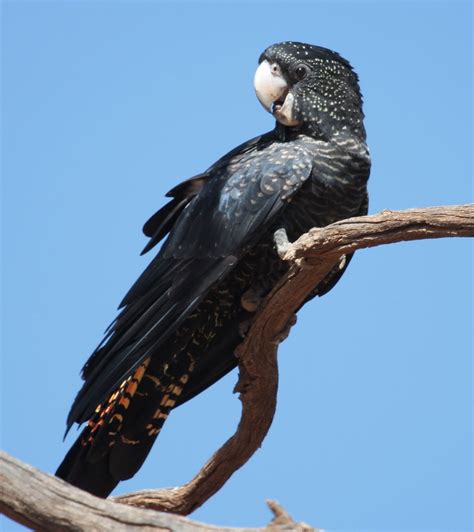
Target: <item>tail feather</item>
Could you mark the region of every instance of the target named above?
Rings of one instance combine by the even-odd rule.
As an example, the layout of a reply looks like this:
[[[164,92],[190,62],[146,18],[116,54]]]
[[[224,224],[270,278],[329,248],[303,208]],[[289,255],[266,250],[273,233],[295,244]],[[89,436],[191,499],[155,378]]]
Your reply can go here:
[[[110,465],[110,454],[120,435],[123,423],[128,409],[146,372],[150,359],[146,359],[109,397],[103,404],[97,407],[94,414],[80,435],[67,454],[56,472],[57,476],[78,487],[103,498],[108,496],[122,478],[114,473]]]
[[[58,468],[56,475],[70,483],[100,497],[107,497],[119,481],[131,478],[142,465],[171,410],[178,402],[180,396],[190,377],[195,365],[192,354],[188,352],[174,357],[171,363],[159,362],[157,358],[150,363],[150,359],[145,360],[129,378],[125,380],[115,392],[110,395],[107,401],[97,407],[93,416]]]
[[[66,455],[63,461],[56,472],[56,476],[82,489],[99,497],[106,498],[118,484],[119,480],[115,479],[111,474],[108,465],[108,460],[104,459],[93,463],[87,460],[87,454],[89,449],[83,445],[80,436]]]
[[[210,339],[207,334],[199,316],[194,316],[194,328],[182,328],[181,333],[170,339],[164,351],[147,359],[99,406],[57,470],[56,475],[74,485],[100,497],[107,497],[119,482],[132,477],[142,465],[162,428],[171,410],[195,396],[235,367],[237,360],[233,355],[235,348],[242,339],[238,324],[241,320],[229,321],[216,337]]]
[[[165,363],[156,364],[152,362],[144,377],[139,391],[136,395],[121,428],[120,434],[110,452],[109,466],[114,475],[122,480],[131,478],[142,465],[162,428],[170,412],[176,405],[178,399],[194,368],[192,360],[189,365],[178,372],[176,367],[171,364],[167,367],[167,371],[163,371]]]

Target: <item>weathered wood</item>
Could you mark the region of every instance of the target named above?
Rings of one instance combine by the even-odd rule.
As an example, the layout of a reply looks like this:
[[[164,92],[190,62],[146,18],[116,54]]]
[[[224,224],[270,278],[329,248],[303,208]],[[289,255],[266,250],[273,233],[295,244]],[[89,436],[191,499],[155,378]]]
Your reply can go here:
[[[0,511],[12,519],[34,530],[61,532],[65,531],[84,532],[117,532],[138,530],[142,532],[160,531],[181,532],[274,532],[281,530],[309,531],[315,529],[303,524],[295,523],[287,513],[274,501],[267,502],[274,515],[274,520],[265,528],[231,528],[211,526],[177,515],[137,508],[98,498],[75,487],[54,476],[44,473],[33,467],[23,463],[0,450]]]
[[[140,530],[217,530],[207,525],[192,522],[182,517],[147,511],[133,506],[186,515],[200,506],[222,487],[232,474],[246,462],[260,446],[271,424],[275,410],[278,375],[276,354],[278,344],[287,334],[295,319],[295,313],[315,287],[340,260],[345,254],[364,248],[410,240],[449,237],[474,237],[474,205],[464,205],[395,211],[384,211],[380,214],[348,219],[323,228],[313,229],[285,249],[283,259],[290,263],[290,269],[261,305],[243,343],[237,353],[240,372],[236,390],[240,392],[242,407],[241,419],[235,434],[218,450],[191,481],[181,487],[157,490],[148,490],[120,496],[105,501],[92,496],[6,456],[2,457],[0,509],[13,519],[33,527],[48,530],[129,530],[140,527]],[[288,530],[313,530],[302,524],[296,525],[286,513],[277,506],[272,507],[277,516],[268,529],[284,527]]]
[[[324,228],[313,228],[294,243],[286,258],[290,261],[302,257],[308,258],[321,255],[321,253],[347,253],[360,249],[405,241],[451,237],[474,237],[474,204],[410,209],[402,211],[395,211],[385,210],[378,214],[351,218],[337,222]]]

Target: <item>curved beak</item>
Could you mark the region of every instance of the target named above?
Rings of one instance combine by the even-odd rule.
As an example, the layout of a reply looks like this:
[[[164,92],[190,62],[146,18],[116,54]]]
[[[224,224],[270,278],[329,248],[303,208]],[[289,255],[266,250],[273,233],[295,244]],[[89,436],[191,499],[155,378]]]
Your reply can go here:
[[[254,85],[257,97],[264,108],[269,112],[280,122],[285,125],[290,126],[298,125],[300,122],[293,118],[293,109],[294,97],[290,91],[290,87],[283,76],[277,63],[270,63],[267,59],[260,63],[255,73],[254,80]]]
[[[257,97],[262,105],[268,112],[272,112],[272,107],[273,103],[283,98],[288,91],[289,87],[286,81],[282,75],[279,68],[275,63],[270,64],[268,60],[265,60],[260,63],[255,73],[254,80],[254,85]]]

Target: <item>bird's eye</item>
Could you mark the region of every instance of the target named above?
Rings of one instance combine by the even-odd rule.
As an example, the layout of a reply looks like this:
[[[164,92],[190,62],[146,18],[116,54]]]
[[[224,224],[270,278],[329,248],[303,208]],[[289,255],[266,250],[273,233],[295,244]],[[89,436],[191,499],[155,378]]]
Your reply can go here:
[[[307,74],[310,70],[308,66],[304,64],[300,64],[295,67],[294,72],[295,75],[298,80],[302,80]]]

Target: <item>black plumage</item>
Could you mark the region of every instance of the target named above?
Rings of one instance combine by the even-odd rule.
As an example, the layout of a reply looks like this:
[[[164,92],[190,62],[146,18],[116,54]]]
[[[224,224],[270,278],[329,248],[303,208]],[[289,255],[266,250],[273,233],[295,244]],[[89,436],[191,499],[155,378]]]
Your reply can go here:
[[[272,46],[261,55],[255,80],[257,93],[262,103],[277,119],[275,129],[238,147],[218,161],[204,173],[182,183],[168,193],[172,199],[145,224],[144,233],[151,238],[144,253],[168,235],[159,252],[122,301],[119,315],[109,328],[105,338],[83,368],[84,383],[70,411],[67,424],[89,422],[57,470],[58,476],[97,495],[107,496],[119,481],[133,476],[145,459],[169,412],[205,389],[237,365],[233,352],[241,342],[261,299],[268,293],[288,267],[276,253],[273,236],[277,229],[284,228],[292,241],[314,226],[323,226],[347,217],[366,214],[367,210],[366,186],[370,165],[363,123],[362,100],[356,75],[347,61],[332,51],[307,44],[287,42]],[[351,257],[347,257],[345,267],[335,269],[314,291],[312,297],[326,293],[340,278]]]

